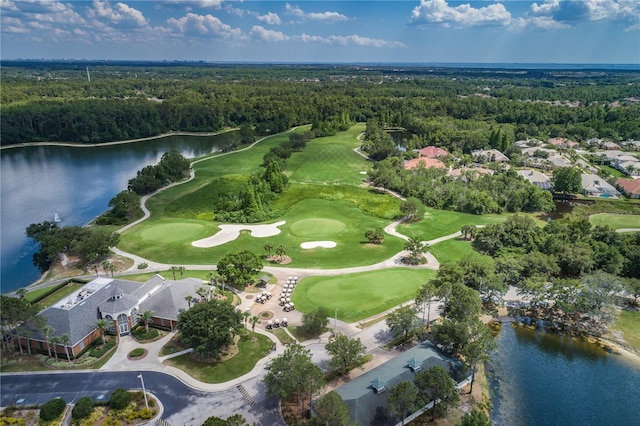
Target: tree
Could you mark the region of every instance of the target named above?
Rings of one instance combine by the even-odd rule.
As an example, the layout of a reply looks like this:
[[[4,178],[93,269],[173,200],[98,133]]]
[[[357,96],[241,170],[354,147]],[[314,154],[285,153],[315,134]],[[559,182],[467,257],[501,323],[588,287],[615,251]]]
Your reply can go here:
[[[276,249],[276,253],[279,257],[281,262],[283,259],[284,255],[286,255],[286,249],[283,245],[279,245]]]
[[[148,335],[149,331],[149,325],[152,321],[155,314],[152,310],[145,310],[145,311],[139,314],[138,315],[139,319],[142,321],[145,326],[145,331]]]
[[[373,230],[367,230],[365,233],[365,237],[370,243],[375,244],[382,244],[384,240],[384,233],[382,228],[377,228]]]
[[[249,320],[250,323],[252,327],[253,336],[255,339],[255,328],[258,323],[260,323],[260,318],[254,315]]]
[[[497,346],[495,339],[489,327],[477,319],[470,320],[468,337],[467,341],[461,351],[461,354],[464,358],[466,365],[471,369],[472,373],[469,393],[471,395],[478,363],[489,361],[489,355]]]
[[[447,408],[457,403],[459,399],[459,395],[455,381],[451,378],[443,367],[438,366],[434,366],[425,371],[418,372],[415,377],[414,381],[415,385],[428,402],[428,400],[433,401],[432,416],[432,420],[435,421],[436,415],[440,415],[446,412]]]
[[[552,181],[555,192],[574,193],[578,193],[582,192],[582,181],[580,169],[573,167],[561,167],[563,168],[556,169],[553,174]]]
[[[53,336],[49,338],[49,343],[53,349],[53,352],[56,362],[58,362],[58,356],[57,347],[60,342],[61,341],[59,336]]]
[[[422,213],[424,209],[422,202],[418,199],[414,197],[408,197],[399,207],[400,211],[406,218],[409,221],[415,220],[422,216]]]
[[[278,398],[282,400],[287,400],[293,396],[298,396],[302,407],[304,403],[304,396],[308,395],[310,401],[314,394],[318,392],[324,385],[324,377],[321,369],[311,361],[311,351],[296,343],[289,345],[283,354],[273,359],[269,364],[268,372],[265,374],[263,379],[267,388],[267,394]]]
[[[47,345],[48,352],[48,356],[51,357],[51,349],[50,334],[54,331],[53,327],[52,327],[48,325],[44,325],[42,328],[42,332],[44,335],[45,341]]]
[[[419,288],[415,300],[416,308],[423,313],[423,324],[425,320],[424,315],[426,311],[427,317],[426,321],[427,327],[430,322],[430,308],[432,300],[437,294],[437,290],[434,284],[430,281],[429,281]]]
[[[638,299],[640,296],[640,278],[626,278],[623,281],[627,293],[633,297],[633,303],[634,305],[638,303]]]
[[[416,315],[417,312],[415,307],[407,305],[408,306],[403,306],[395,310],[388,315],[386,319],[386,323],[394,334],[402,334],[404,340],[406,341],[418,325]]]
[[[389,391],[389,395],[388,400],[390,413],[394,416],[399,415],[401,418],[401,424],[404,425],[404,421],[408,413],[410,413],[417,409],[420,405],[420,397],[418,389],[410,381],[403,381],[392,387]]]
[[[193,299],[193,296],[192,295],[188,295],[183,298],[188,302],[188,307],[190,310],[191,306],[191,303]]]
[[[362,368],[366,360],[367,347],[357,338],[351,338],[339,332],[330,342],[326,344],[325,348],[328,354],[332,357],[329,362],[329,366],[339,373],[344,375],[354,368]]]
[[[423,243],[420,239],[414,237],[410,237],[405,244],[404,250],[409,251],[409,255],[403,259],[407,263],[413,265],[424,263],[424,259],[423,254],[428,251],[427,244]]]
[[[320,307],[313,311],[308,313],[304,313],[302,319],[302,330],[306,333],[312,335],[319,335],[323,333],[329,322],[328,315],[327,311],[323,308]]]
[[[177,266],[171,266],[170,269],[171,274],[172,273],[173,279],[175,282],[176,278],[176,272],[179,272],[179,267]]]
[[[24,299],[27,292],[26,288],[20,288],[15,291],[16,295],[18,295],[20,299]]]
[[[40,407],[40,411],[39,416],[41,420],[48,421],[52,421],[59,417],[64,411],[66,407],[66,402],[61,398],[56,398],[48,401]]]
[[[196,294],[203,300],[209,300],[210,291],[211,290],[204,287],[201,287],[196,290]]]
[[[250,251],[245,250],[237,252],[230,253],[223,257],[217,264],[217,269],[224,282],[228,283],[239,289],[243,289],[253,276],[262,269],[262,264],[260,258]]]
[[[3,337],[13,331],[19,332],[21,326],[27,326],[27,323],[33,323],[37,321],[37,307],[33,305],[23,298],[15,298],[4,295],[0,295],[0,326]],[[6,345],[6,339],[0,339],[3,345]]]
[[[180,332],[180,339],[193,347],[196,354],[203,358],[220,355],[222,349],[233,343],[233,337],[242,330],[242,315],[231,304],[216,300],[208,302],[199,303],[189,310],[181,312],[178,316],[178,328]]]
[[[96,329],[100,332],[103,346],[106,343],[105,338],[105,333],[106,329],[110,327],[112,324],[111,322],[103,318],[99,319],[98,319],[95,325]]]
[[[318,415],[315,419],[312,424],[327,426],[348,426],[352,425],[348,407],[337,392],[331,391],[319,398],[315,404],[315,410]]]
[[[461,227],[461,232],[463,236],[464,239],[472,239],[475,237],[477,228],[473,225],[465,225]]]
[[[487,415],[482,411],[474,407],[471,412],[467,413],[461,418],[461,422],[458,426],[492,426],[491,422]]]
[[[69,346],[71,343],[70,335],[65,333],[60,336],[60,341],[64,346],[65,351],[68,361],[69,363],[70,361]]]
[[[264,245],[264,249],[267,253],[267,257],[271,257],[271,254],[274,249],[274,244],[270,241],[269,241]]]
[[[178,269],[178,271],[180,274],[181,279],[184,278],[184,274],[186,270],[187,269],[183,266],[179,266]]]
[[[240,414],[235,414],[225,419],[227,420],[214,416],[212,416],[206,419],[202,426],[249,426],[249,424],[244,416]]]

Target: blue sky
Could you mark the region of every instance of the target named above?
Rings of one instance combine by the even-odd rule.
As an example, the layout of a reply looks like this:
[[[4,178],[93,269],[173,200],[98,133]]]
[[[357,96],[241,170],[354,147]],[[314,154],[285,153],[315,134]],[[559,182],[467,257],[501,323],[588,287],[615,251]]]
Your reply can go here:
[[[383,1],[229,1],[223,0],[175,1],[44,1],[0,0],[1,59],[95,59],[293,62],[471,62],[640,64],[640,0],[559,0],[463,1],[445,0]]]

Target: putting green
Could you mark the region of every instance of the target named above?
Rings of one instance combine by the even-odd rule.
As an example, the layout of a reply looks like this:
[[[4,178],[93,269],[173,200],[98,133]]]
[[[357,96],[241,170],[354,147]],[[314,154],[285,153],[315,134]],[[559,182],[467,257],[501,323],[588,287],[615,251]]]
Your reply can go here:
[[[177,222],[161,224],[155,224],[143,230],[140,235],[144,240],[162,243],[178,242],[186,240],[195,240],[202,236],[203,232],[206,232],[206,228],[205,224]]]
[[[304,238],[312,238],[316,239],[338,234],[339,234],[347,230],[347,225],[340,221],[331,219],[319,218],[310,218],[308,219],[298,220],[291,225],[289,230],[292,235]]]

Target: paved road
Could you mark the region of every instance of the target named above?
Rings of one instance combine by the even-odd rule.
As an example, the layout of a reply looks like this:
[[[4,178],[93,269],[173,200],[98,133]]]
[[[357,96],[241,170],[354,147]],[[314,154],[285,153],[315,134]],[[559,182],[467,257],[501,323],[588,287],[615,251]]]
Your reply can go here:
[[[214,415],[225,418],[240,412],[251,423],[266,425],[284,425],[279,413],[277,399],[265,397],[264,389],[253,393],[254,404],[252,406],[237,388],[212,393],[193,389],[171,375],[158,372],[146,371],[142,373],[147,391],[159,398],[163,407],[162,418],[174,425],[200,425],[210,416]],[[95,372],[8,374],[2,374],[0,405],[5,407],[11,404],[40,404],[57,397],[61,397],[68,403],[73,403],[82,396],[88,396],[96,400],[108,400],[111,391],[118,388],[133,389],[141,389],[141,382],[138,377],[139,371],[129,372]],[[249,388],[260,387],[262,383],[245,383]]]

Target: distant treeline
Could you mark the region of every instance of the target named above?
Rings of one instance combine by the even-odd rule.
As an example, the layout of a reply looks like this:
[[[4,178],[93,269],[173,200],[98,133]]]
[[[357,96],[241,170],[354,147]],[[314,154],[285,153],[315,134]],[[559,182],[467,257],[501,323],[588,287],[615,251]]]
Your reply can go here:
[[[274,134],[296,125],[312,123],[318,128],[340,116],[363,122],[376,117],[383,126],[404,127],[423,143],[441,145],[450,139],[472,138],[472,143],[459,142],[464,151],[487,146],[494,128],[501,128],[512,139],[557,136],[581,140],[597,137],[614,140],[640,139],[640,105],[636,98],[640,72],[626,71],[541,71],[445,69],[304,66],[190,66],[94,65],[89,83],[84,67],[76,63],[60,64],[34,63],[29,69],[13,62],[7,69],[3,61],[0,133],[2,145],[39,141],[94,143],[149,137],[170,131],[212,132],[227,127],[252,126],[258,135]]]

